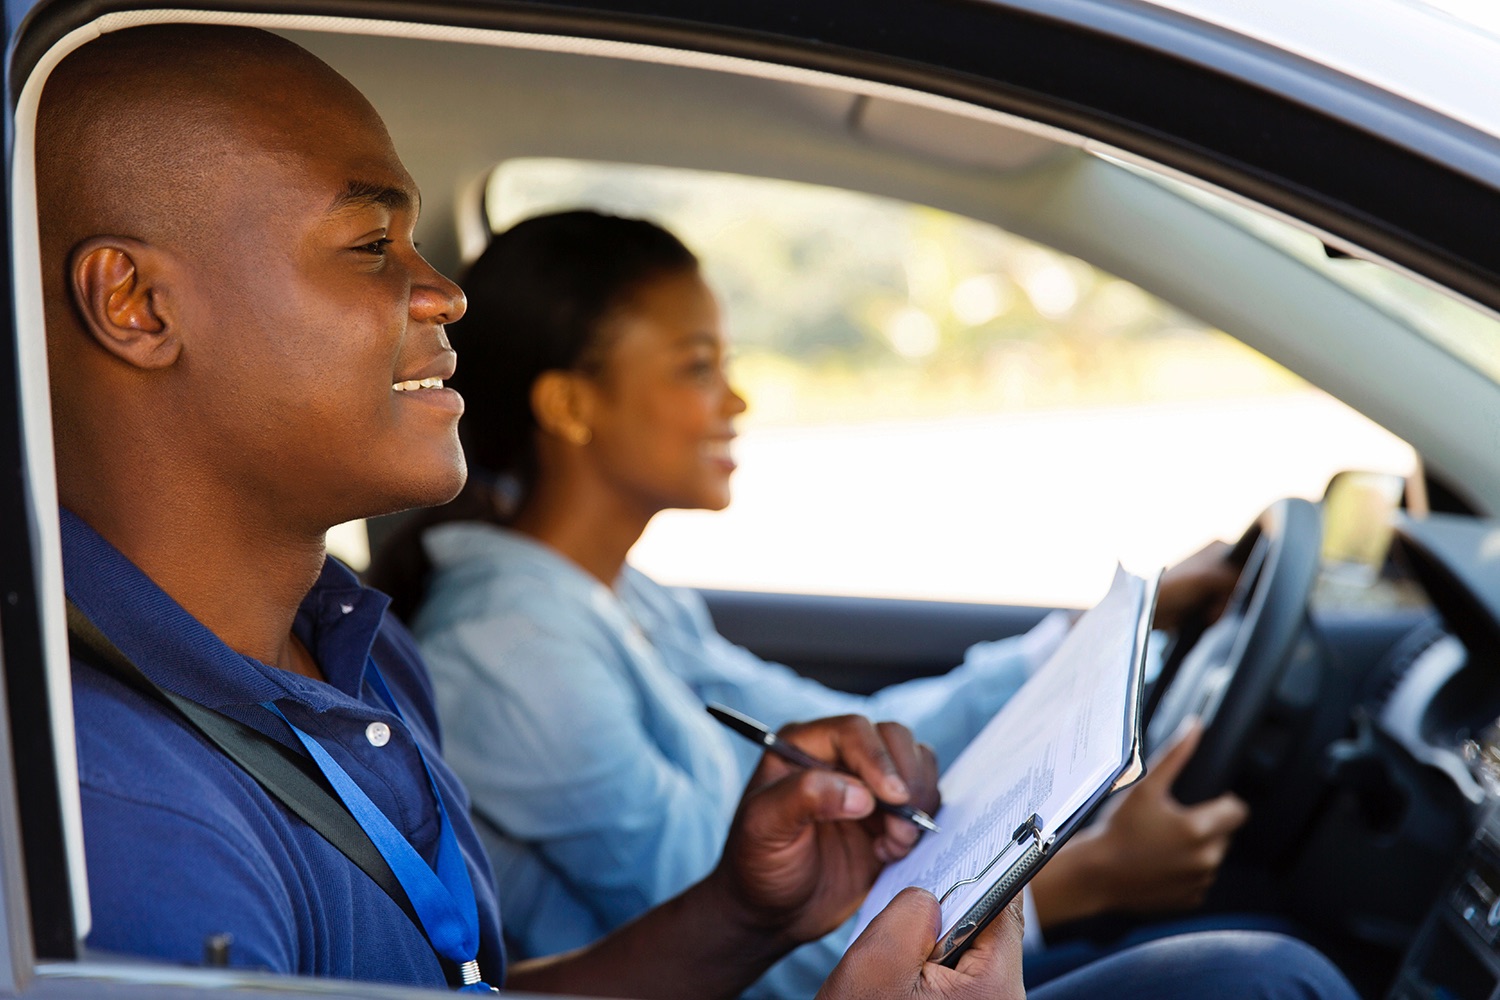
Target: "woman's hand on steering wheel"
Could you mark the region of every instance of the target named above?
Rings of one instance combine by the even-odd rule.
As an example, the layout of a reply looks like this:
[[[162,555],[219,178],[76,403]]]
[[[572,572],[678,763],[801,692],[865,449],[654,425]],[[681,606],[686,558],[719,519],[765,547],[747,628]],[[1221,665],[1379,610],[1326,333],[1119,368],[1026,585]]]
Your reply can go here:
[[[1067,921],[1106,912],[1159,912],[1197,907],[1213,883],[1233,836],[1250,815],[1245,802],[1228,792],[1196,805],[1184,806],[1173,795],[1172,786],[1197,747],[1203,728],[1194,721],[1151,759],[1145,778],[1108,801],[1095,822],[1067,843],[1032,882],[1038,919],[1044,929]]]
[[[1189,647],[1173,651],[1146,706],[1147,745],[1152,751],[1164,745],[1189,717],[1201,719],[1206,727],[1195,755],[1184,767],[1173,790],[1180,801],[1190,804],[1212,799],[1230,787],[1245,748],[1272,702],[1294,644],[1306,625],[1308,599],[1318,572],[1321,547],[1321,513],[1313,503],[1292,497],[1269,506],[1221,562],[1226,567],[1241,566],[1226,607]],[[1191,632],[1192,614],[1182,621],[1184,634]],[[1196,555],[1183,563],[1183,568],[1199,559]],[[1189,581],[1200,574],[1184,570]]]
[[[1217,619],[1224,610],[1237,582],[1241,567],[1231,560],[1233,549],[1227,542],[1214,541],[1163,572],[1159,587],[1154,623],[1156,629],[1177,629],[1190,618],[1197,618],[1205,625]]]

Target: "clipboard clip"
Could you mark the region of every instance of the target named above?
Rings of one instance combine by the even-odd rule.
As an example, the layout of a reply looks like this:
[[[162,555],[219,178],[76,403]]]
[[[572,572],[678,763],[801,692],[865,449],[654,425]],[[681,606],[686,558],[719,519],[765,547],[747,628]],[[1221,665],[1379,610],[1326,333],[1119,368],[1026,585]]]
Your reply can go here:
[[[1040,843],[1042,832],[1042,820],[1038,813],[1033,813],[1019,825],[1012,835],[1012,844],[1020,843],[1025,837],[1029,836]]]
[[[956,882],[946,890],[938,900],[940,905],[946,902],[951,895],[961,888],[984,879],[989,872],[1014,852],[1021,852],[1022,845],[1029,839],[1039,853],[1044,853],[1051,844],[1051,837],[1043,842],[1043,821],[1039,814],[1033,813],[1017,827],[1004,847],[976,874],[968,878]]]

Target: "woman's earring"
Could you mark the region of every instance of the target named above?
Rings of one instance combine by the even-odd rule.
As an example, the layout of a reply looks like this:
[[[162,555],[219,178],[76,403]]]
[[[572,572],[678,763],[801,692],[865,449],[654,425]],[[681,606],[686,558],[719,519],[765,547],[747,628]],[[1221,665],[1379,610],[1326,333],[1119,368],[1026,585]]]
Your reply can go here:
[[[581,447],[585,446],[592,440],[592,435],[591,431],[588,427],[581,425],[575,425],[568,433],[568,438],[570,442],[576,446]]]

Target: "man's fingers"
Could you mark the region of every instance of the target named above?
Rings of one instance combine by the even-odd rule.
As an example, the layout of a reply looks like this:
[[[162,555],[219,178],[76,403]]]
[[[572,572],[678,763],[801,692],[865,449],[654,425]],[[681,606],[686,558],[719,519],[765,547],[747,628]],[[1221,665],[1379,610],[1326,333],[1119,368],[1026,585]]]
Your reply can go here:
[[[882,722],[875,725],[877,734],[885,744],[890,756],[908,789],[920,791],[921,774],[917,745],[906,728],[891,722]],[[903,817],[886,814],[883,821],[884,832],[872,846],[875,856],[886,863],[905,856],[918,839],[922,831]]]
[[[974,940],[970,947],[959,959],[956,970],[959,974],[977,981],[975,995],[1001,1000],[1005,998],[1024,998],[1025,994],[1022,984],[1022,942],[1024,934],[1024,920],[1021,895],[1017,895],[1005,909]]]
[[[874,799],[867,787],[855,778],[823,770],[800,770],[787,775],[757,790],[744,813],[744,828],[747,835],[760,842],[772,846],[791,843],[801,836],[808,827],[818,822],[859,819],[869,815],[874,809]]]
[[[1024,926],[1019,896],[979,934],[953,971],[926,963],[941,929],[941,911],[935,899],[922,889],[905,889],[877,916],[849,948],[819,993],[819,1000],[887,998],[906,1000],[923,995],[972,996],[995,1000],[1023,1000],[1025,995],[1021,975],[1021,944]]]
[[[908,728],[893,722],[874,724],[862,717],[853,715],[782,727],[780,738],[850,774],[835,776],[826,771],[815,771],[824,778],[800,785],[786,805],[797,807],[801,812],[779,812],[772,836],[788,839],[809,822],[859,818],[872,811],[875,797],[892,804],[911,803],[930,812],[938,802],[936,761],[930,749],[917,743]],[[877,860],[888,862],[906,855],[921,835],[922,830],[905,818],[886,815],[878,826],[882,828],[871,847]],[[768,758],[757,774],[791,776]],[[839,782],[835,789],[829,781]]]
[[[919,777],[912,785],[914,792],[911,804],[925,811],[930,815],[935,815],[941,804],[941,796],[939,787],[940,767],[934,748],[925,743],[919,743],[916,748],[918,757]]]
[[[899,776],[910,792],[919,788],[922,776],[917,743],[906,726],[893,722],[881,722],[874,725],[875,733]]]
[[[885,801],[899,804],[908,801],[910,790],[880,733],[870,721],[862,716],[849,715],[803,724],[785,726],[778,735],[817,757],[856,775],[877,795]]]

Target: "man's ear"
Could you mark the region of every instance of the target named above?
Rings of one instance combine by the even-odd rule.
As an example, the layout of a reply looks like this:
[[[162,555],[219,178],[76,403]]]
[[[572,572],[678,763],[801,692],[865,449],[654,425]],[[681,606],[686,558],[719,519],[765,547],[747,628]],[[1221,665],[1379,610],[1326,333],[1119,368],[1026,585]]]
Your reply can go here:
[[[534,382],[531,391],[531,404],[539,427],[546,432],[580,447],[588,444],[592,437],[591,417],[592,413],[590,386],[584,376],[564,370],[551,370],[541,374]]]
[[[182,344],[165,299],[163,281],[166,262],[161,252],[140,241],[124,237],[101,236],[88,239],[75,248],[70,260],[71,291],[86,330],[103,348],[131,365],[145,369],[167,368],[177,360]]]

